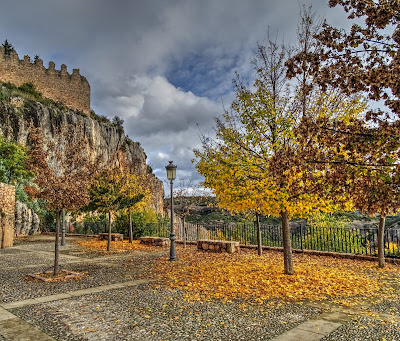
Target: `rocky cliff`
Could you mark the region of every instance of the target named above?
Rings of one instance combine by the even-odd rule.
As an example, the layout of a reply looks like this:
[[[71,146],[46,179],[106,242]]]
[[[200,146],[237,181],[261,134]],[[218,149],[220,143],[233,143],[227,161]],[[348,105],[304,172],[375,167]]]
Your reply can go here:
[[[54,106],[49,106],[32,100],[19,97],[8,97],[0,96],[0,134],[21,144],[29,145],[28,136],[28,130],[29,122],[33,122],[34,126],[42,128],[45,140],[52,140],[56,131],[64,124],[71,124],[77,127],[80,123],[84,130],[89,146],[90,155],[94,158],[100,155],[104,162],[114,161],[121,153],[125,155],[128,164],[134,167],[141,175],[149,170],[146,164],[146,155],[143,149],[138,142],[134,142],[125,135],[122,128],[96,116],[89,117],[77,111],[73,111],[68,109],[60,109]],[[164,192],[162,182],[154,176],[152,181],[153,197],[151,207],[159,213],[162,213]],[[33,218],[28,215],[24,218],[18,219],[26,221]],[[24,230],[18,226],[19,231]]]

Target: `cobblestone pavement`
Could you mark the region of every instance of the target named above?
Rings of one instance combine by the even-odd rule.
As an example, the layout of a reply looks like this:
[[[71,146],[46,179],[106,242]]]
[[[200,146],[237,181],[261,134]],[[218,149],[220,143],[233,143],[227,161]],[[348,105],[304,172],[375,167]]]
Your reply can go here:
[[[168,250],[152,253],[135,251],[112,254],[87,252],[73,243],[71,238],[67,239],[67,246],[61,248],[61,262],[65,269],[87,273],[83,279],[52,283],[45,283],[25,279],[27,274],[51,267],[53,260],[53,236],[35,236],[16,243],[14,248],[0,250],[0,340],[196,340],[274,340],[279,341],[300,340],[352,340],[400,341],[400,300],[390,301],[370,307],[370,315],[336,306],[314,302],[300,304],[296,303],[275,302],[273,310],[267,304],[256,306],[249,305],[242,301],[226,303],[217,300],[201,303],[187,303],[182,292],[154,285],[148,277],[154,262],[161,256],[168,257]]]

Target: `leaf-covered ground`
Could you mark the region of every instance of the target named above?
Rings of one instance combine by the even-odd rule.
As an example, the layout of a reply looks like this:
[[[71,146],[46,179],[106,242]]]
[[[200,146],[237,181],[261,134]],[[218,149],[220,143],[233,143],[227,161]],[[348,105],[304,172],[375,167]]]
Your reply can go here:
[[[170,262],[167,256],[157,259],[151,273],[164,285],[174,289],[184,290],[187,301],[201,301],[213,299],[220,299],[227,301],[238,299],[243,299],[253,303],[266,303],[275,304],[277,299],[289,301],[316,301],[327,300],[351,306],[366,301],[378,301],[383,298],[388,298],[396,293],[392,283],[400,283],[400,268],[392,264],[387,264],[384,269],[378,268],[375,262],[299,254],[294,254],[295,275],[290,276],[283,274],[283,256],[281,252],[267,251],[260,258],[254,250],[243,250],[236,254],[200,252],[194,246],[189,246],[185,249],[179,244],[177,250],[178,261]],[[136,241],[132,244],[125,242],[113,242],[112,249],[151,251],[162,250],[158,247],[149,247]],[[79,244],[93,249],[98,248],[105,249],[106,241],[88,241]]]
[[[201,252],[192,248],[185,250],[179,250],[177,262],[171,262],[162,258],[157,265],[157,276],[172,288],[185,289],[188,300],[206,300],[212,298],[227,300],[242,298],[261,303],[266,300],[276,299],[295,300],[316,300],[333,299],[337,302],[349,304],[366,299],[385,297],[394,293],[394,289],[387,283],[387,279],[399,276],[399,269],[393,265],[388,265],[383,269],[379,269],[374,262],[294,254],[295,275],[291,276],[283,274],[283,254],[276,252],[266,252],[261,258],[252,251],[233,255]]]
[[[127,240],[122,241],[111,241],[111,252],[137,251],[147,251],[151,252],[158,251],[162,250],[162,248],[154,246],[150,246],[145,244],[139,243],[141,241],[135,240],[131,243]],[[76,244],[84,247],[90,250],[95,251],[106,251],[107,247],[107,240],[101,240],[96,238],[92,238],[84,241],[77,241]]]

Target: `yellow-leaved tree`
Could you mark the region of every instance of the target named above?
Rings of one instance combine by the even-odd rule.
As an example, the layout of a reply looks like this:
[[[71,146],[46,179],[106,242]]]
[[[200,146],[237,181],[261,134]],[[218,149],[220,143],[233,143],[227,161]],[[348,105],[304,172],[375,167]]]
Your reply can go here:
[[[358,98],[348,98],[334,91],[323,93],[313,90],[303,79],[299,86],[286,91],[288,85],[285,80],[285,50],[271,41],[268,46],[259,46],[257,57],[261,63],[256,63],[257,77],[252,89],[246,88],[238,78],[235,82],[236,100],[232,103],[231,110],[224,113],[220,119],[216,119],[216,139],[203,138],[202,150],[194,150],[197,158],[196,167],[200,174],[204,176],[203,186],[211,189],[219,201],[219,205],[233,211],[244,212],[252,211],[258,214],[281,217],[284,258],[284,274],[294,274],[290,234],[289,220],[293,217],[305,217],[316,211],[332,212],[339,207],[330,200],[330,189],[319,185],[325,181],[324,173],[307,157],[310,143],[315,148],[316,141],[313,134],[308,135],[306,130],[302,129],[303,137],[296,134],[300,125],[311,117],[325,117],[332,119],[339,117],[345,119],[359,116],[365,109],[364,103]],[[341,204],[348,204],[344,196]],[[323,146],[328,149],[334,146]]]
[[[112,213],[117,211],[126,209],[130,213],[133,208],[138,209],[147,204],[151,194],[150,188],[146,185],[145,175],[142,175],[129,168],[124,161],[120,161],[120,164],[109,169],[105,169],[98,174],[89,191],[90,202],[85,209],[87,211],[95,211],[108,214],[108,236],[107,251],[111,250],[111,236],[112,228],[111,223],[112,217]],[[130,241],[132,241],[132,225],[130,220],[130,230],[129,228]]]

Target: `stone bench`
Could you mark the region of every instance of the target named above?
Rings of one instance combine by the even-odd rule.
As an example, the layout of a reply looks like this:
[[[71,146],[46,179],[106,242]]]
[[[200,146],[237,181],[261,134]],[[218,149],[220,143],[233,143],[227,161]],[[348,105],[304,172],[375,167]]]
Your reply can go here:
[[[170,245],[170,240],[169,238],[157,237],[150,237],[146,236],[144,237],[140,237],[140,243],[157,246],[166,246]]]
[[[197,243],[197,248],[201,250],[204,250],[214,252],[224,252],[231,253],[238,252],[240,249],[239,242],[235,241],[213,240],[198,240]]]
[[[111,240],[114,241],[123,241],[123,234],[117,233],[111,233]],[[99,236],[99,239],[103,240],[107,240],[108,238],[108,233],[101,233],[97,236]]]

